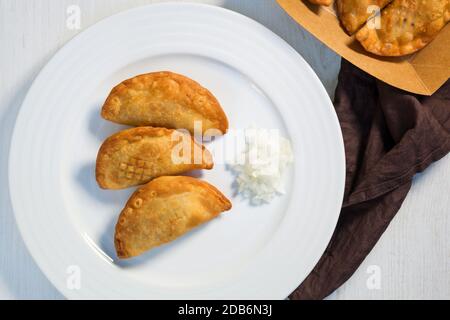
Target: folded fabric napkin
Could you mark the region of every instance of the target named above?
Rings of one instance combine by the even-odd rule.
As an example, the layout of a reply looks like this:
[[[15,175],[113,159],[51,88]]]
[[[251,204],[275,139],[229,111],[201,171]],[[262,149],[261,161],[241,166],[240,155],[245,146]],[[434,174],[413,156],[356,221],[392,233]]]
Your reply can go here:
[[[346,152],[347,169],[344,201],[337,227],[325,253],[309,276],[291,296],[290,299],[323,299],[345,282],[356,270],[374,246],[400,208],[410,189],[413,176],[450,152],[450,80],[431,97],[415,95],[390,86],[377,80],[343,59],[335,99],[335,107],[342,129]]]

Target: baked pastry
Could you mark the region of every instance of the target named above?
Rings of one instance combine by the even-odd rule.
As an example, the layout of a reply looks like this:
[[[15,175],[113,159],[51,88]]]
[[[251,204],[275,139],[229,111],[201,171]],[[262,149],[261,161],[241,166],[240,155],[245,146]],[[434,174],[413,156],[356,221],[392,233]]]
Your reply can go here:
[[[211,220],[223,212],[230,210],[232,206],[230,202],[223,194],[210,184],[190,177],[161,177],[152,181],[135,192],[131,197],[120,215],[115,232],[115,245],[118,257],[122,259],[135,257],[147,251],[177,239],[194,228]]]
[[[333,0],[307,0],[311,3],[321,5],[327,6],[331,5],[332,1]]]
[[[366,50],[372,53],[383,56],[399,56],[413,53],[424,47],[433,40],[450,19],[450,0],[394,0],[391,4],[384,9],[381,14],[381,28],[377,29],[371,28],[367,25],[357,32],[356,37]]]
[[[147,127],[139,127],[120,132],[108,138],[101,147],[97,157],[96,168],[96,178],[100,187],[106,189],[122,189],[133,186],[144,184],[157,177],[168,175],[177,175],[190,170],[199,169],[212,169],[213,165],[212,156],[206,148],[197,144],[189,133],[184,133],[171,129]]]
[[[337,0],[337,7],[338,15],[342,24],[349,34],[354,34],[362,26],[366,23],[369,18],[376,13],[371,10],[371,6],[375,6],[379,10],[381,10],[393,0]]]
[[[196,122],[201,125],[202,134],[211,135],[225,134],[228,129],[228,120],[217,99],[206,89],[196,82],[184,76],[170,72],[157,72],[138,76],[121,83],[114,88],[106,100],[101,113],[103,118],[116,123],[133,126],[144,126],[163,127],[175,129],[188,129],[193,135]],[[212,133],[207,131],[212,129],[217,132]]]

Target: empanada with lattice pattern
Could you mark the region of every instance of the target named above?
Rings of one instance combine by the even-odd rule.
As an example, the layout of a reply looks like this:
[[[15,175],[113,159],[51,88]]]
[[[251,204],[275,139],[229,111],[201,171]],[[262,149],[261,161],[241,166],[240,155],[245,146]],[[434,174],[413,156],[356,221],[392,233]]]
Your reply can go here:
[[[101,147],[97,157],[96,168],[96,178],[100,187],[106,189],[122,189],[138,185],[144,184],[157,177],[169,175],[177,175],[191,170],[202,169],[212,169],[213,165],[212,156],[206,148],[196,143],[190,134],[181,132],[171,129],[147,127],[139,127],[120,132],[107,139]]]

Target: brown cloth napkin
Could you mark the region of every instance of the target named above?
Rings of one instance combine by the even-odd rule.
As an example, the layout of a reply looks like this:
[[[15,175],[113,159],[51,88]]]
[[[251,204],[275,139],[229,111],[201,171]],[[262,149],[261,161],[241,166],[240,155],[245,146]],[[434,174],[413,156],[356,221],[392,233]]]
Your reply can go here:
[[[374,246],[400,208],[410,189],[413,176],[450,152],[450,80],[431,97],[415,95],[395,88],[375,79],[343,59],[335,99],[335,107],[342,129],[346,151],[347,171],[344,201],[337,227],[327,249],[313,271],[292,295],[290,299],[323,299],[345,282],[359,266]]]

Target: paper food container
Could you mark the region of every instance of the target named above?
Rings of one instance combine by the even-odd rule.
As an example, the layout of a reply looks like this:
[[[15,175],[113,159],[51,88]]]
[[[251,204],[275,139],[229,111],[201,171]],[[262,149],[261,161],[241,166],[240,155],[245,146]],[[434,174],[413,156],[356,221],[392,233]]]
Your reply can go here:
[[[407,91],[424,95],[431,95],[441,87],[450,77],[450,24],[448,24],[430,44],[416,53],[408,56],[400,57],[380,57],[366,52],[354,37],[347,34],[341,26],[333,7],[322,7],[308,3],[306,0],[277,0],[278,4],[298,23],[331,49],[344,58],[375,77],[393,86]]]

